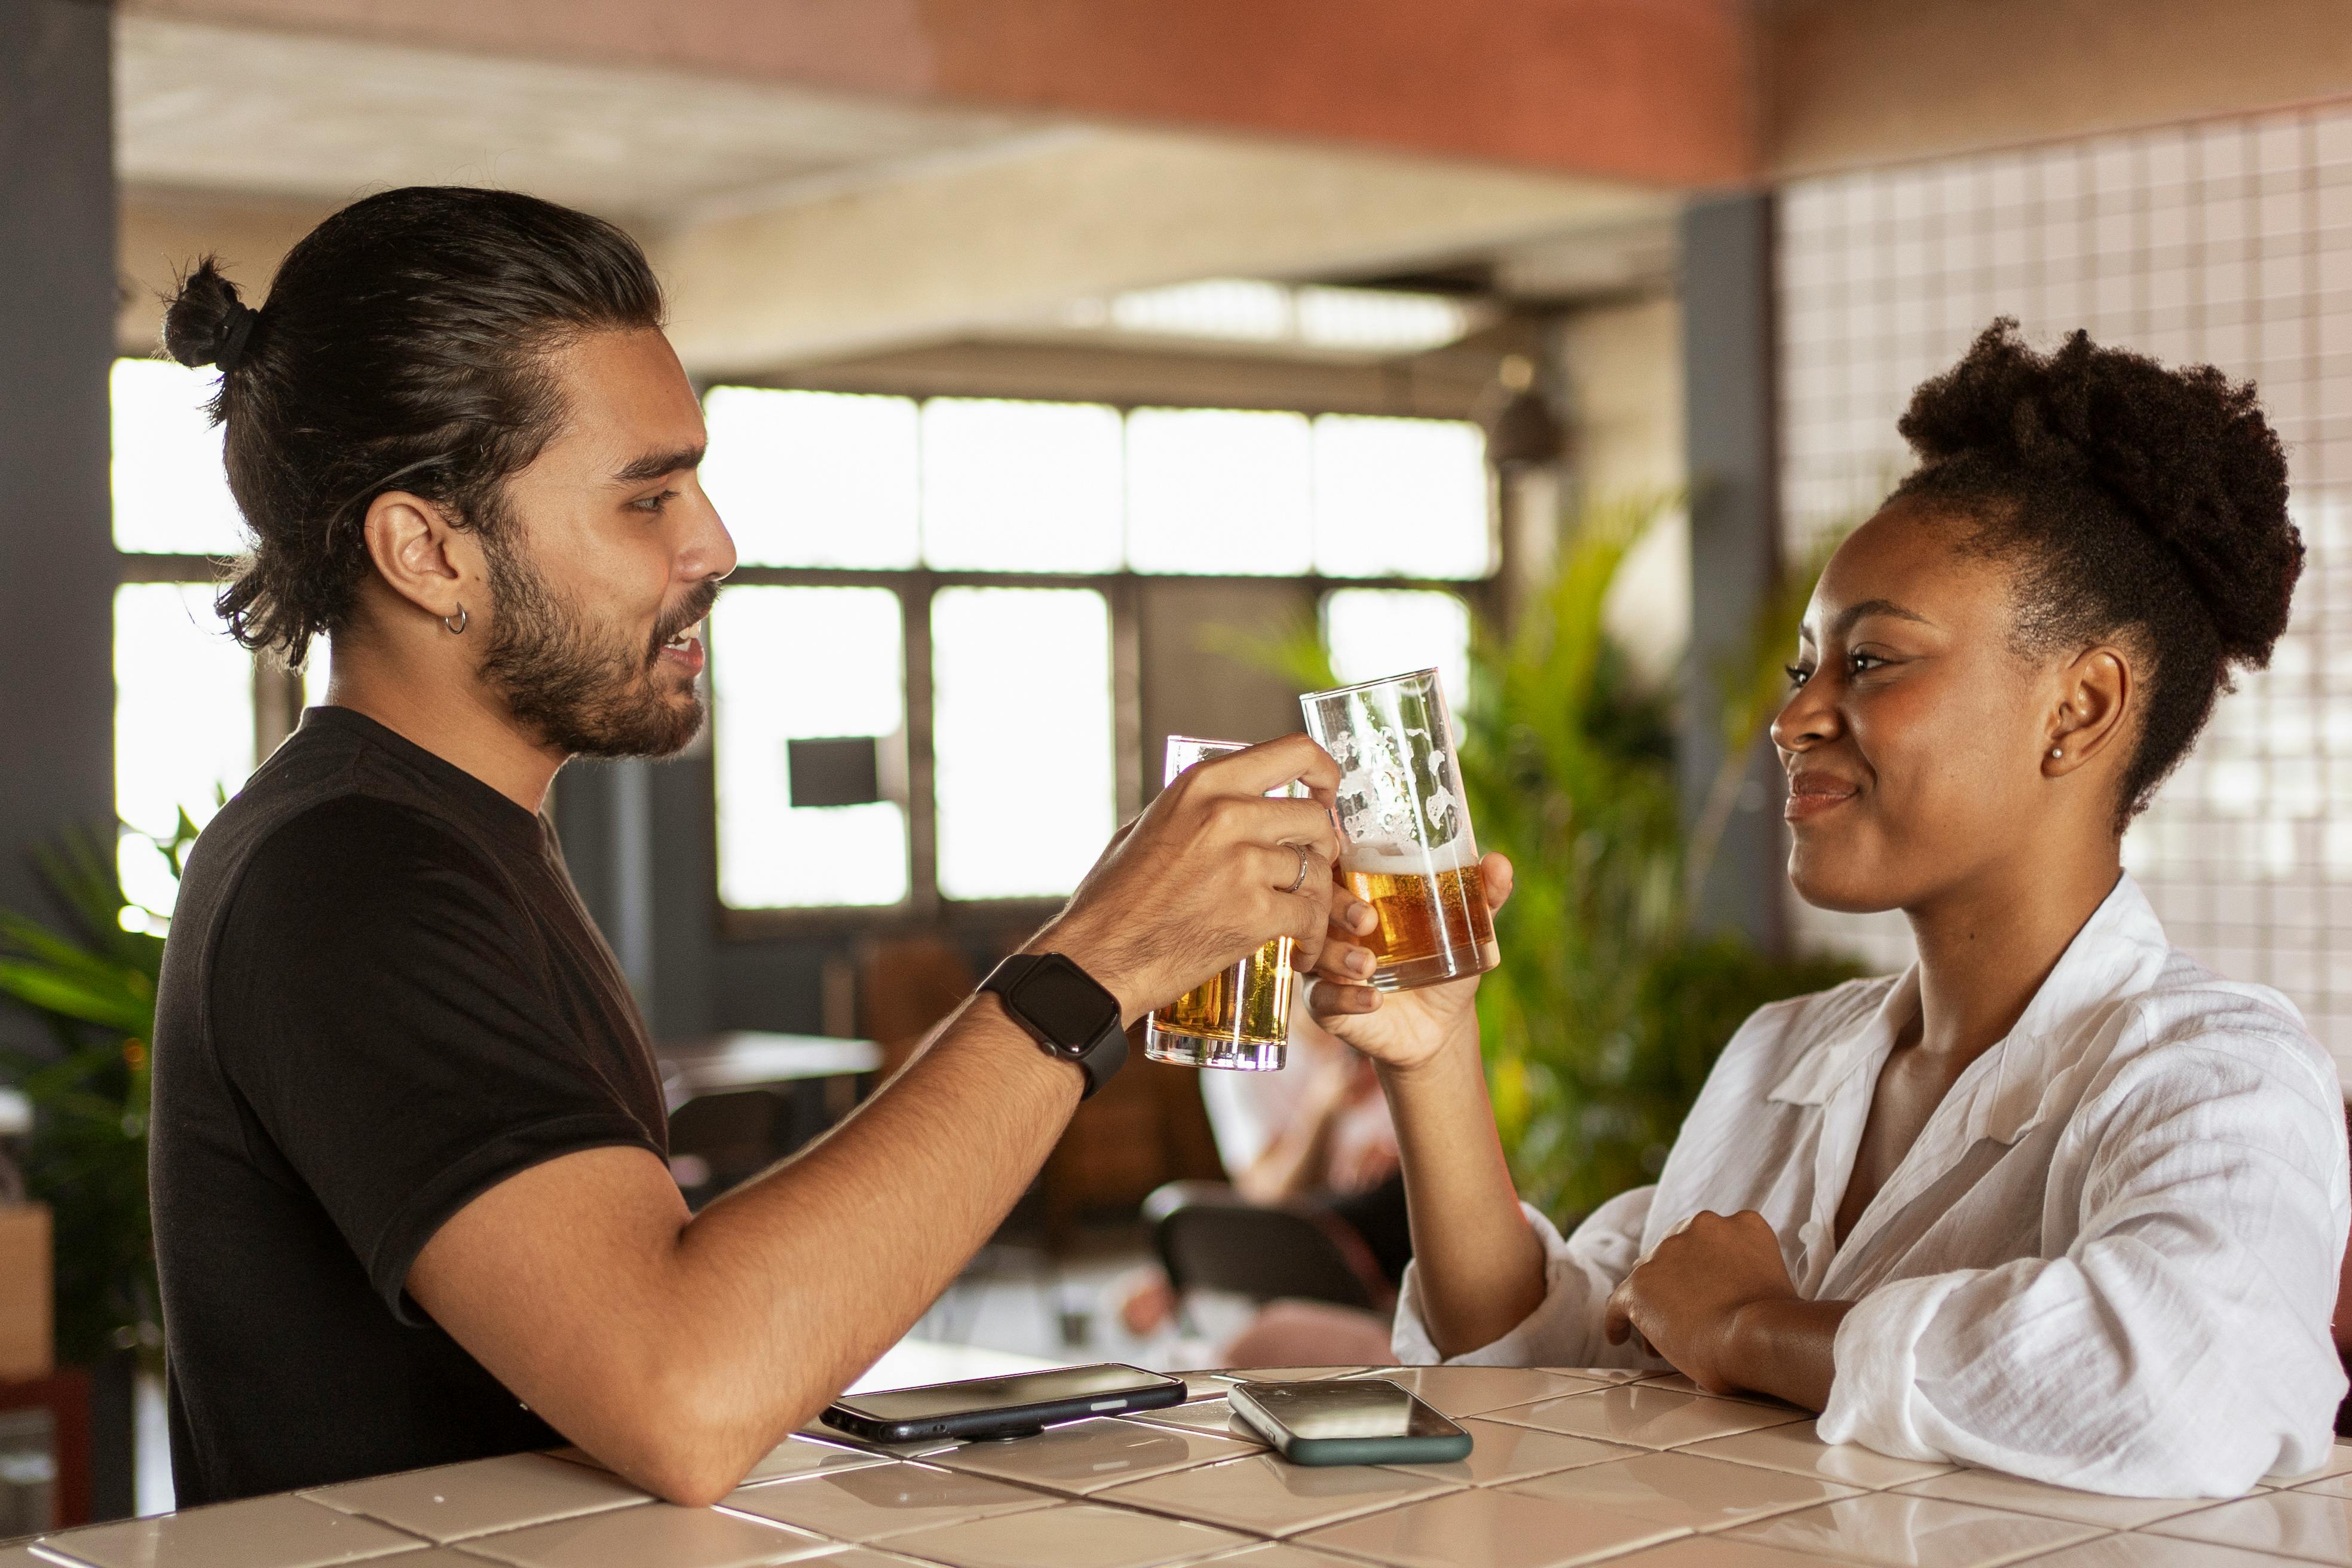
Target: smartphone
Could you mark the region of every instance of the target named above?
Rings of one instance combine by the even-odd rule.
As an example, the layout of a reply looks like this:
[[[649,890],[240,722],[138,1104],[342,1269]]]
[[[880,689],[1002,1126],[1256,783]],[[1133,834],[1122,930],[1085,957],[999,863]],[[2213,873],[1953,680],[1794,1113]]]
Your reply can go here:
[[[1176,1405],[1186,1398],[1184,1381],[1118,1363],[1105,1363],[845,1395],[822,1413],[824,1425],[869,1442],[899,1443],[931,1437],[1013,1437],[1034,1435],[1053,1424]]]
[[[1471,1435],[1393,1381],[1383,1379],[1352,1379],[1339,1381],[1236,1384],[1228,1395],[1232,1411],[1289,1461],[1305,1466],[1439,1463],[1465,1459],[1474,1447]]]

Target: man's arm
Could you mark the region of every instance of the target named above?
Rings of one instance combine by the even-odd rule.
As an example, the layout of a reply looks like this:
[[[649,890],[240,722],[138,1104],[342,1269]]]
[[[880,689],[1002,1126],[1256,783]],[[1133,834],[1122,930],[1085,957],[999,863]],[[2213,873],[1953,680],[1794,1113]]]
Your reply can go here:
[[[1003,1219],[1057,1140],[1083,1085],[1073,1065],[1048,1058],[990,995],[966,1005],[887,1089],[814,1147],[690,1217],[665,1166],[644,1149],[589,1149],[527,1168],[476,1197],[438,1229],[409,1271],[410,1295],[510,1390],[575,1442],[665,1498],[697,1505],[722,1497],[762,1454],[807,1420],[907,1330]],[[1025,950],[1063,952],[1115,993],[1130,1021],[1279,934],[1318,948],[1328,918],[1335,837],[1318,802],[1264,798],[1264,791],[1302,776],[1326,803],[1338,771],[1313,744],[1297,736],[1202,765],[1178,781],[1108,850],[1064,913]],[[1307,850],[1307,875],[1293,893],[1300,859],[1294,843]]]

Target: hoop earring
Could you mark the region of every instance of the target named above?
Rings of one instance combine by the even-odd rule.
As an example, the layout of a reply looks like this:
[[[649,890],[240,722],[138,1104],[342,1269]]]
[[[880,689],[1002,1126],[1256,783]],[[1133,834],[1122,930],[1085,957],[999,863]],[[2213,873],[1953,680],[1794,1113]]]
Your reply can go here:
[[[451,617],[446,616],[441,617],[442,623],[452,635],[462,635],[466,629],[468,620],[468,613],[461,604],[455,618],[455,625],[451,624]]]

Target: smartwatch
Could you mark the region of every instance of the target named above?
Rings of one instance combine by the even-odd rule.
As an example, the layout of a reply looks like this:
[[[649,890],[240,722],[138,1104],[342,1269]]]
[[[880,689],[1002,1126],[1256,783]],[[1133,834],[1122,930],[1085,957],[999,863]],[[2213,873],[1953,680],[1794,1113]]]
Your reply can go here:
[[[1020,954],[1006,957],[980,986],[980,991],[996,994],[1008,1015],[1025,1029],[1046,1054],[1076,1064],[1086,1078],[1083,1098],[1089,1098],[1118,1071],[1127,1058],[1127,1043],[1119,1001],[1075,963],[1060,953]]]

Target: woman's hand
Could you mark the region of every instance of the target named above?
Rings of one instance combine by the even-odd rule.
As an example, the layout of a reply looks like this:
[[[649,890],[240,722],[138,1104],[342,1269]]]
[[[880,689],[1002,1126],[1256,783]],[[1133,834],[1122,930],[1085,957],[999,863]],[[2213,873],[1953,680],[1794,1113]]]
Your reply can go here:
[[[1789,1274],[1776,1235],[1760,1214],[1748,1209],[1728,1216],[1709,1211],[1697,1214],[1664,1239],[1613,1291],[1604,1309],[1604,1334],[1615,1345],[1638,1331],[1653,1351],[1709,1393],[1762,1392],[1818,1410],[1826,1405],[1836,1328],[1852,1303],[1809,1301],[1799,1295]]]
[[[1318,1025],[1389,1071],[1416,1069],[1465,1037],[1475,1041],[1476,976],[1405,992],[1382,993],[1362,983],[1377,965],[1372,952],[1359,942],[1378,924],[1370,907],[1343,891],[1335,896],[1330,930],[1315,969],[1308,1005]],[[1500,854],[1488,854],[1481,863],[1482,876],[1489,910],[1499,910],[1509,896],[1514,879],[1509,860]]]

